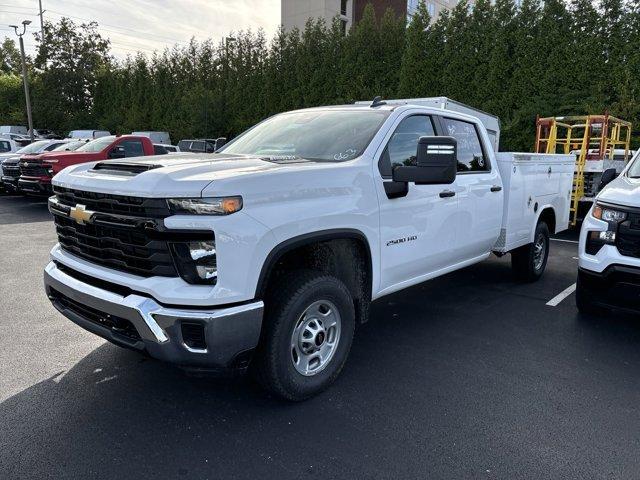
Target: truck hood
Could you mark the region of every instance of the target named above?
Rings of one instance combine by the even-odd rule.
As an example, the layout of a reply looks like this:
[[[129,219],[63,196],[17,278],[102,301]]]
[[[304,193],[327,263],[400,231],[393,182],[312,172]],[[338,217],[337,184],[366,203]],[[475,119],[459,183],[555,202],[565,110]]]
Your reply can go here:
[[[619,176],[605,187],[598,196],[597,199],[608,203],[624,206],[635,207],[640,207],[640,179],[630,178],[623,174]]]
[[[180,153],[171,155],[163,155],[86,163],[68,167],[55,176],[53,180],[53,185],[67,188],[131,196],[172,198],[201,196],[204,189],[212,182],[232,177],[235,178],[285,169],[302,168],[310,162],[299,160],[294,162],[278,163],[251,156],[240,155]]]

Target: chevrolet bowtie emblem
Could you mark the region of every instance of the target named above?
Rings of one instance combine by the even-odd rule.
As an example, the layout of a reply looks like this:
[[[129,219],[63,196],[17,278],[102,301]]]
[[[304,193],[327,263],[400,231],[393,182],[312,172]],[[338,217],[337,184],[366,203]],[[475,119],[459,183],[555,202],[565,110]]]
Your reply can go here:
[[[79,204],[78,203],[75,207],[71,207],[70,211],[69,216],[76,221],[79,225],[83,225],[87,223],[90,223],[93,216],[94,212],[86,210],[86,206]]]

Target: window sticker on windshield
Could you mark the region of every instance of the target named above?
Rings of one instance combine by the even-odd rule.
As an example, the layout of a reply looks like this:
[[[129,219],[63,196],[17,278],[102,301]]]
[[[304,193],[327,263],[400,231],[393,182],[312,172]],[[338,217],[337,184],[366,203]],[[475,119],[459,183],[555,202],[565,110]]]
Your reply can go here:
[[[357,152],[355,149],[351,148],[348,149],[340,153],[335,154],[334,156],[334,160],[340,161],[341,160],[346,160],[354,156]]]

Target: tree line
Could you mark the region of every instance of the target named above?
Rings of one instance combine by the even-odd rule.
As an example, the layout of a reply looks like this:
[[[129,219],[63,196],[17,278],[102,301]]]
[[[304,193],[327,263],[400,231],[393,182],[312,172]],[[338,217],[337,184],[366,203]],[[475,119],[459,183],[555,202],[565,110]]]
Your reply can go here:
[[[261,32],[241,31],[233,34],[233,40],[192,42],[149,55],[138,54],[119,61],[111,55],[109,41],[100,35],[97,23],[77,24],[68,18],[46,26],[44,39],[36,35],[38,50],[29,61],[35,126],[62,132],[77,128],[98,128],[123,133],[139,130],[168,130],[173,138],[233,136],[269,115],[291,109],[372,99],[378,95],[388,98],[446,96],[500,116],[502,124],[502,150],[531,150],[535,137],[535,116],[564,115],[609,112],[634,123],[636,136],[640,125],[640,0],[544,0],[524,0],[518,5],[512,0],[477,0],[472,8],[464,1],[432,22],[423,1],[410,20],[397,17],[390,9],[379,19],[370,5],[361,20],[343,37],[339,22],[309,21],[303,31],[279,32],[270,40]],[[19,57],[13,40],[7,39],[0,46],[0,124],[25,124]]]

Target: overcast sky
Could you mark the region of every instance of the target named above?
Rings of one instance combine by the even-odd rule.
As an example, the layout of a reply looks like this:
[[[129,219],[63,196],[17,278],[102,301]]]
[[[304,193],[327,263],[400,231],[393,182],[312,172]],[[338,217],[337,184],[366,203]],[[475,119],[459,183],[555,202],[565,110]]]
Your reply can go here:
[[[269,38],[274,34],[280,21],[280,0],[93,0],[89,1],[75,0],[42,0],[45,20],[55,22],[65,15],[78,23],[94,20],[98,22],[100,33],[111,40],[113,54],[121,58],[139,51],[150,54],[155,49],[162,50],[167,46],[187,43],[192,36],[201,41],[210,37],[218,41],[232,31],[263,28]],[[39,29],[38,0],[0,0],[0,23],[0,39],[9,36],[16,38],[9,24],[18,24],[27,19],[33,22],[29,27],[30,33]],[[24,35],[27,51],[33,52],[33,35]]]

